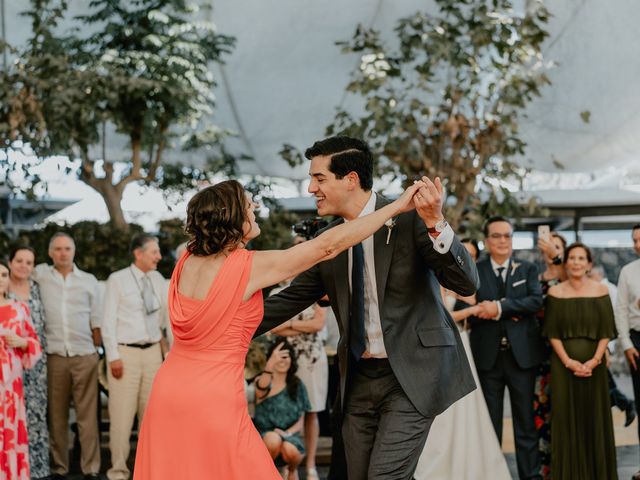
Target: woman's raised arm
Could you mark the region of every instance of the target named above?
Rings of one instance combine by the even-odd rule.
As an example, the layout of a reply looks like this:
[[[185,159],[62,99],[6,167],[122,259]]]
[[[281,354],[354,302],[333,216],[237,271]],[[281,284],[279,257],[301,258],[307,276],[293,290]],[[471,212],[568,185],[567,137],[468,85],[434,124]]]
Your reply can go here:
[[[374,234],[389,219],[397,215],[412,210],[415,206],[412,198],[420,187],[424,186],[423,182],[417,182],[405,190],[403,194],[393,202],[367,215],[342,224],[328,230],[314,238],[285,250],[257,251],[254,255],[251,276],[245,295],[246,299],[258,290],[278,283],[286,279],[293,277],[322,261],[334,258],[343,251]]]

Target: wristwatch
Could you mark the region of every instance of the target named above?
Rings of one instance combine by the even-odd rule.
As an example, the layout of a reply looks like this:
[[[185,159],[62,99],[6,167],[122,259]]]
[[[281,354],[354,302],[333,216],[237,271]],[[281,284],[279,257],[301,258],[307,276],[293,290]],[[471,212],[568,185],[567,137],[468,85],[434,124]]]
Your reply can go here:
[[[442,219],[433,226],[435,227],[428,227],[427,230],[429,234],[437,234],[441,233],[445,230],[448,225],[448,222],[444,219]]]

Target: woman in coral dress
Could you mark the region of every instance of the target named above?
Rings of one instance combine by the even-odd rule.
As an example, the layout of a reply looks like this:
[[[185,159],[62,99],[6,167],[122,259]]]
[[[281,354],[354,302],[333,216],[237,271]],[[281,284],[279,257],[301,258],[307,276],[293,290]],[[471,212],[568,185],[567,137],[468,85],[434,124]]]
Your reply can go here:
[[[26,480],[30,479],[29,460],[29,447],[27,431],[25,402],[23,388],[23,369],[32,367],[43,355],[37,335],[31,323],[28,307],[22,302],[8,299],[9,270],[6,264],[0,261],[0,480]]]
[[[170,283],[169,306],[174,343],[155,380],[140,431],[134,474],[134,480],[216,479],[233,480],[259,479],[276,480],[281,478],[248,413],[244,390],[244,361],[249,343],[261,320],[263,312],[262,289],[278,283],[336,255],[374,233],[391,217],[414,208],[413,196],[418,190],[426,197],[430,194],[422,181],[413,185],[396,201],[369,215],[333,228],[312,240],[283,251],[248,251],[243,247],[260,233],[254,214],[255,205],[237,181],[226,181],[202,190],[190,200],[187,211],[187,233],[191,236],[186,253],[178,261]]]

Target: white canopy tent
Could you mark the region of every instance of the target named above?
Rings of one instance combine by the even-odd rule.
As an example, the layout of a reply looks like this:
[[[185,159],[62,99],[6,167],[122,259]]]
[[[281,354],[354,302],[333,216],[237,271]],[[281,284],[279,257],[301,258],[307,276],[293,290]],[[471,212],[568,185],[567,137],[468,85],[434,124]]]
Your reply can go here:
[[[203,9],[202,16],[214,21],[220,31],[237,37],[237,46],[223,67],[215,67],[219,85],[216,92],[218,104],[214,123],[238,131],[239,137],[232,144],[237,150],[250,153],[256,161],[241,163],[242,172],[301,181],[306,178],[306,165],[292,170],[277,153],[287,142],[302,149],[323,136],[325,127],[331,122],[336,106],[356,107],[358,100],[343,93],[351,71],[359,62],[358,58],[341,54],[334,42],[350,38],[358,22],[374,27],[390,40],[395,21],[420,9],[434,9],[433,2],[412,0],[327,0],[323,2],[292,0],[261,1],[203,0],[212,10]],[[623,190],[626,199],[640,204],[640,164],[637,153],[640,148],[640,95],[635,91],[640,74],[640,50],[636,22],[640,15],[640,2],[629,0],[606,2],[595,0],[546,0],[546,4],[553,15],[549,25],[550,36],[544,47],[546,59],[559,64],[549,74],[553,84],[544,90],[543,97],[534,101],[522,123],[521,131],[529,146],[522,164],[547,174],[532,177],[529,188],[535,191],[542,184],[562,190],[568,181],[572,189],[589,189],[605,173],[609,178],[604,198],[585,192],[585,196],[595,201],[615,200],[618,191]],[[28,0],[4,1],[6,38],[10,43],[19,44],[28,36],[28,19],[17,14],[28,6]],[[108,138],[109,158],[113,160],[125,159],[124,139]],[[78,0],[71,0],[72,11],[79,12],[87,4]],[[567,179],[562,172],[585,172],[590,174]],[[590,120],[585,124],[580,113],[590,111]],[[605,167],[615,168],[613,179]],[[172,157],[177,159],[183,156],[174,150]],[[525,0],[515,3],[521,9]]]

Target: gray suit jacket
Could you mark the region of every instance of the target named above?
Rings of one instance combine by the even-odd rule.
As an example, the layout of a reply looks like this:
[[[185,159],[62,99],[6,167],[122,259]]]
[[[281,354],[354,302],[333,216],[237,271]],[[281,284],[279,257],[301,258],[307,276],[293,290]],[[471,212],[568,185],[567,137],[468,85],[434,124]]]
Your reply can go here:
[[[388,227],[383,227],[374,234],[374,251],[377,292],[385,347],[394,373],[409,399],[422,415],[432,417],[444,411],[448,406],[474,389],[475,385],[458,330],[442,303],[438,281],[445,287],[463,295],[474,294],[478,284],[478,275],[475,265],[464,246],[455,238],[449,252],[441,255],[434,249],[423,220],[413,211],[398,216],[387,246]],[[292,317],[327,294],[337,318],[341,337],[338,346],[342,402],[351,363],[348,358],[350,305],[348,270],[348,254],[345,250],[334,259],[319,264],[296,277],[290,286],[278,294],[266,299],[264,319],[256,334],[263,333]],[[389,202],[385,199],[377,196],[376,209]],[[338,219],[326,228],[331,228],[343,221]]]

